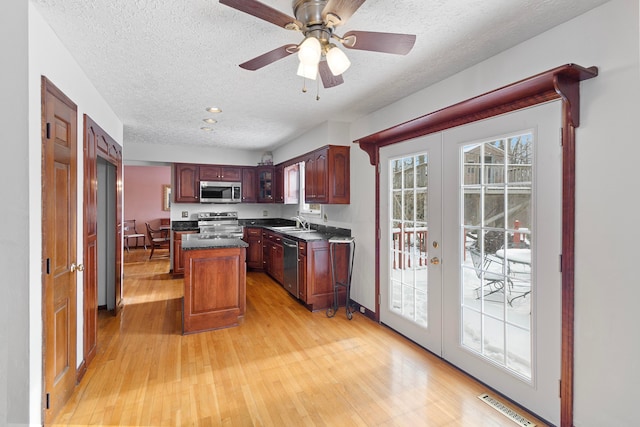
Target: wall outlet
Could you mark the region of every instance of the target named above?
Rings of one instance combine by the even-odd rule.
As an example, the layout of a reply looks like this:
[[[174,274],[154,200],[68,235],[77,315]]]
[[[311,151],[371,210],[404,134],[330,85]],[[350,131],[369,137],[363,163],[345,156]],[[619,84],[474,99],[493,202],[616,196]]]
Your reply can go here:
[[[366,310],[364,306],[360,306],[360,308],[359,309],[362,314],[365,314]]]
[[[189,216],[189,215],[188,211],[182,211],[182,218],[188,218]]]
[[[267,210],[263,210],[263,216],[266,217],[268,216],[268,212]]]

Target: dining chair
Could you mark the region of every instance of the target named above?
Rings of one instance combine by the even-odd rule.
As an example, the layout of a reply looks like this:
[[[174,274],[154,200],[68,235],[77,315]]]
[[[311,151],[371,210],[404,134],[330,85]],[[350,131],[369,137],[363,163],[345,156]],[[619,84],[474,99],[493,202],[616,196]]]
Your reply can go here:
[[[123,220],[123,237],[126,250],[130,253],[130,246],[129,244],[131,239],[135,239],[135,247],[138,248],[138,239],[142,238],[144,248],[146,251],[146,243],[145,234],[137,232],[136,223],[136,219],[130,220]]]
[[[149,259],[151,259],[156,248],[161,249],[170,247],[170,237],[158,229],[153,229],[147,221],[145,224],[149,241],[151,246],[151,251]]]

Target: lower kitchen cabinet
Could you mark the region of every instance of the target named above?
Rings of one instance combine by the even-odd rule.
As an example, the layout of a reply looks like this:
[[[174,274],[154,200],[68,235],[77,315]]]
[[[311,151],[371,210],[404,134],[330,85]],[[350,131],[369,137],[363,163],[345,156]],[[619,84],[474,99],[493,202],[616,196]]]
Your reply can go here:
[[[298,291],[297,298],[304,303],[307,308],[313,311],[325,309],[333,305],[334,294],[331,262],[328,241],[299,241],[297,265],[298,275]],[[282,242],[282,236],[277,233],[262,230],[262,246],[256,245],[257,253],[262,249],[262,260],[263,270],[281,285],[284,283],[284,250]],[[339,282],[345,282],[347,273],[347,262],[340,260],[348,258],[346,253],[342,253],[343,245],[338,245],[336,256],[337,261],[336,278]],[[346,290],[343,286],[339,291],[339,305],[344,305],[346,297]],[[246,241],[251,247],[251,242]]]
[[[334,292],[329,249],[329,245],[327,241],[310,241],[299,244],[299,288],[304,295],[301,299],[308,307],[311,311],[325,309],[329,307],[333,304]],[[346,297],[346,290],[342,287],[339,292],[339,304],[344,305]]]
[[[263,255],[265,259],[266,272],[275,280],[279,283],[282,284],[284,280],[284,251],[281,240],[282,240],[280,235],[275,233],[266,232],[266,237],[264,237],[264,250]]]
[[[182,248],[182,236],[186,234],[193,234],[198,232],[196,231],[173,231],[173,275],[175,276],[184,274],[185,268],[183,253]]]
[[[244,234],[245,232],[244,239],[249,246],[247,249],[246,255],[247,269],[263,271],[263,232],[262,228],[256,227],[245,227]]]
[[[306,256],[307,242],[299,242],[298,249],[298,297],[301,301],[306,302],[307,298],[306,286],[307,280],[306,270],[307,260]]]

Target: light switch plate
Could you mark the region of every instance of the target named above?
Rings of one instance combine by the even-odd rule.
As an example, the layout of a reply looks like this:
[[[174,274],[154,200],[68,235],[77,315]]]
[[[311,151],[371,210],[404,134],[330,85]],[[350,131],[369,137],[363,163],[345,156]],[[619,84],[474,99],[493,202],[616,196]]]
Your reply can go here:
[[[182,211],[182,218],[188,218],[189,214],[188,211]]]

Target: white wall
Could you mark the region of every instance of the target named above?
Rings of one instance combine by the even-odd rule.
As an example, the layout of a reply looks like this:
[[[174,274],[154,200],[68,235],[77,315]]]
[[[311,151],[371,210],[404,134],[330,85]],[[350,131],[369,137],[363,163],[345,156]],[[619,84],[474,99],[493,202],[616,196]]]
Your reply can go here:
[[[31,375],[29,361],[29,312],[28,308],[30,295],[29,282],[29,242],[27,238],[29,229],[29,197],[27,184],[29,176],[29,147],[27,143],[28,131],[27,113],[28,109],[28,69],[27,28],[28,10],[26,2],[19,0],[11,0],[3,2],[0,16],[0,51],[3,55],[0,70],[0,137],[2,144],[3,161],[0,173],[2,203],[1,216],[4,227],[0,241],[0,267],[3,275],[0,287],[0,353],[0,425],[25,424],[29,421],[29,404],[28,397]]]
[[[640,113],[637,102],[640,92],[638,4],[637,0],[614,0],[577,18],[355,122],[350,131],[353,140],[566,63],[576,63],[583,66],[598,66],[601,75],[581,84],[581,125],[576,133],[577,143],[575,305],[575,426],[635,425],[636,421],[633,411],[640,384],[640,342],[636,329],[640,289],[637,273],[633,269],[640,232],[635,226],[637,170],[640,148],[635,127]],[[356,255],[353,282],[354,298],[371,309],[374,302],[374,271],[369,267],[373,254],[361,254],[374,247],[374,170],[364,153],[358,157],[356,148],[352,153],[352,190],[351,216],[357,219],[352,228],[361,256]]]
[[[262,152],[198,146],[185,146],[137,143],[128,142],[124,148],[123,157],[125,164],[136,164],[141,162],[146,164],[153,163],[195,163],[240,165],[254,166],[261,162]]]
[[[28,280],[16,282],[29,288],[29,305],[17,308],[29,313],[29,331],[22,331],[29,336],[29,409],[29,422],[37,424],[41,420],[42,368],[41,260],[42,256],[41,229],[41,75],[45,76],[78,105],[78,183],[77,204],[78,208],[77,253],[78,260],[83,260],[83,223],[82,219],[83,169],[82,156],[83,114],[87,114],[97,123],[117,142],[123,144],[123,124],[102,97],[33,5],[28,3],[28,34],[16,34],[10,40],[28,41],[28,46],[24,43],[25,52],[28,52],[28,110],[23,112],[22,122],[28,123],[28,133],[15,141],[28,147],[28,160],[21,166],[24,171],[28,170],[28,179],[20,182],[28,182],[29,206],[22,213],[23,218],[28,211],[29,224],[28,233],[23,233],[22,242],[28,242],[29,254],[23,258],[28,261]],[[78,309],[77,362],[82,362],[82,310]],[[82,272],[77,277],[78,307],[82,308]],[[1,78],[3,82],[16,80]],[[16,3],[27,3],[19,0],[12,0]],[[17,173],[10,182],[16,182]]]

